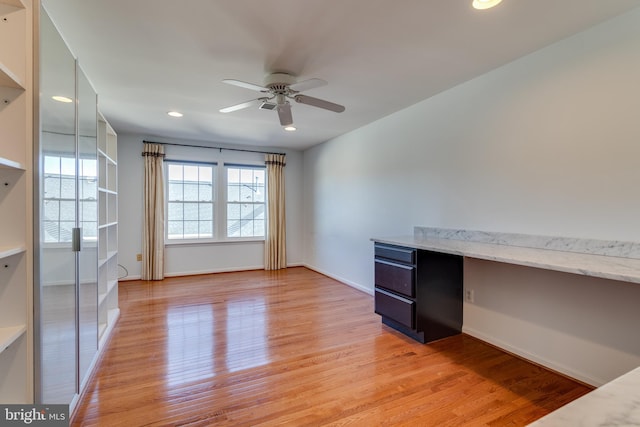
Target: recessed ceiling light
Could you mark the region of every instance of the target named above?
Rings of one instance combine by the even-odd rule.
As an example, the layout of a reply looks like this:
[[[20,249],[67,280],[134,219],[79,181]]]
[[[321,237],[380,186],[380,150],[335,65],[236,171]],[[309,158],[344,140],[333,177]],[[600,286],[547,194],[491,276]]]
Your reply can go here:
[[[498,5],[503,0],[473,0],[472,6],[476,9],[482,10],[484,9],[488,9]]]
[[[169,116],[176,117],[183,117],[183,114],[179,112],[175,111],[170,111],[167,113]]]
[[[284,129],[285,131],[292,132],[297,130],[295,126],[289,125],[291,126],[285,126]]]
[[[57,96],[52,96],[52,99],[59,102],[68,103],[72,103],[73,101],[72,99],[64,96],[60,96],[56,95]]]

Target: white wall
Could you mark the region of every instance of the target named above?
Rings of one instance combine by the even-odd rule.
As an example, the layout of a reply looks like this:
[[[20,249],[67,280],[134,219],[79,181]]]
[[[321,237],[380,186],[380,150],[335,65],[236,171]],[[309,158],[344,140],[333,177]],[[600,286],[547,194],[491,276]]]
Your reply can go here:
[[[412,234],[413,225],[617,240],[640,241],[638,185],[640,178],[640,16],[639,9],[546,48],[369,125],[304,152],[304,261],[312,268],[371,292],[373,285],[372,246],[369,237]],[[583,357],[577,349],[562,355],[538,349],[546,334],[538,326],[502,333],[501,320],[515,302],[498,297],[506,284],[530,271],[522,268],[504,283],[497,277],[482,283],[477,292],[480,299],[502,301],[491,306],[495,318],[476,307],[465,307],[465,328],[495,343],[511,343],[522,354],[535,353],[550,366],[572,365],[571,359]],[[586,321],[568,332],[598,341],[589,331],[590,309],[596,301],[624,302],[629,294],[616,294],[608,280],[588,279],[594,289],[587,294],[591,304],[571,311],[571,316]],[[528,323],[566,322],[561,316],[555,319],[542,309],[547,301],[555,301],[559,291],[551,285],[542,290],[542,301],[530,308],[527,301],[518,301],[532,311]],[[612,369],[585,361],[576,364],[579,372],[570,373],[595,383],[612,378]],[[616,366],[613,371],[640,365],[640,344],[631,349],[621,341],[615,344],[608,340],[603,346],[624,348],[633,354],[632,359],[600,359],[601,365]],[[638,319],[615,312],[615,304],[602,306],[604,317],[615,317],[630,340]],[[560,273],[548,273],[539,280],[562,288],[568,282],[586,282]],[[535,293],[538,280],[522,283],[523,292]],[[502,266],[485,265],[481,268],[498,273]],[[527,338],[513,343],[515,332]],[[608,356],[606,351],[591,357]]]
[[[206,145],[206,143],[195,141],[178,141],[141,135],[118,134],[118,194],[119,198],[118,215],[119,226],[118,262],[128,270],[127,279],[140,279],[141,263],[136,260],[136,254],[142,253],[142,209],[143,159],[141,155],[143,140],[198,145]],[[167,246],[165,252],[165,273],[168,276],[264,268],[264,242],[223,242],[206,244],[174,245]],[[302,261],[302,217],[302,153],[298,151],[276,149],[272,151],[287,152],[285,172],[286,207],[287,223],[287,261],[289,265],[300,265]],[[264,155],[205,149],[166,146],[167,158],[174,159],[245,163],[250,162],[257,164],[264,161]],[[210,145],[225,146],[217,143]]]

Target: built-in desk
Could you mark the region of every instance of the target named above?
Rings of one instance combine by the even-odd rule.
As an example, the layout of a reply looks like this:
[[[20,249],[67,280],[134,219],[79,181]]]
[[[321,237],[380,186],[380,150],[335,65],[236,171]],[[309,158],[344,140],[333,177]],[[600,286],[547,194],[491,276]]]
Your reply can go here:
[[[550,249],[542,247],[524,247],[510,244],[508,239],[503,239],[504,243],[491,243],[479,241],[432,237],[417,232],[412,236],[375,238],[371,239],[376,242],[409,247],[479,259],[539,268],[627,282],[640,283],[640,259],[620,256],[603,255],[592,253],[578,252],[574,250]],[[585,242],[597,242],[590,246],[588,243],[581,245],[579,249],[589,250],[595,246],[603,248],[602,252],[613,246],[615,242],[594,241]],[[632,251],[635,255],[636,243],[621,243],[618,253],[623,254]],[[546,238],[556,241],[561,238]],[[567,239],[566,240],[577,241],[577,239]],[[489,233],[481,233],[485,236]]]

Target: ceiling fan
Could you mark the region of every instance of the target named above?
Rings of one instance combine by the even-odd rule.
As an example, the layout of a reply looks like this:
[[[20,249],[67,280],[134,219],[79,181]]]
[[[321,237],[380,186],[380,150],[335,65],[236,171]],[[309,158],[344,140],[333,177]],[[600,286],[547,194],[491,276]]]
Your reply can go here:
[[[341,105],[299,93],[307,90],[327,85],[326,81],[320,79],[314,78],[297,82],[294,76],[284,73],[272,73],[265,78],[264,86],[232,79],[226,79],[221,82],[241,87],[259,92],[265,95],[256,99],[220,109],[220,113],[227,113],[255,106],[264,110],[277,110],[280,123],[285,128],[292,127],[293,123],[290,100],[300,103],[320,108],[339,113],[345,111],[345,107]]]

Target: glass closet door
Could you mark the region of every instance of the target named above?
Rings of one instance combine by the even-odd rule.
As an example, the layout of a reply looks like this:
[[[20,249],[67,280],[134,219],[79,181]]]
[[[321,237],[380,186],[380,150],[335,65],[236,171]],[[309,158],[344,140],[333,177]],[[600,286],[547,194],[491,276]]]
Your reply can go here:
[[[76,63],[46,12],[42,9],[40,33],[40,96],[39,189],[39,273],[36,277],[39,321],[38,330],[39,342],[37,384],[37,402],[49,404],[70,404],[77,394],[78,368],[77,338],[78,332],[76,279],[77,275],[76,255],[72,242],[77,216],[78,190],[77,183],[76,114]]]
[[[97,96],[87,77],[78,65],[77,69],[78,135],[78,179],[77,183],[78,193],[78,226],[81,231],[81,249],[78,253],[78,320],[79,378],[80,384],[87,380],[87,373],[97,352],[98,344],[98,285],[97,281],[98,237],[98,225],[97,140]]]

